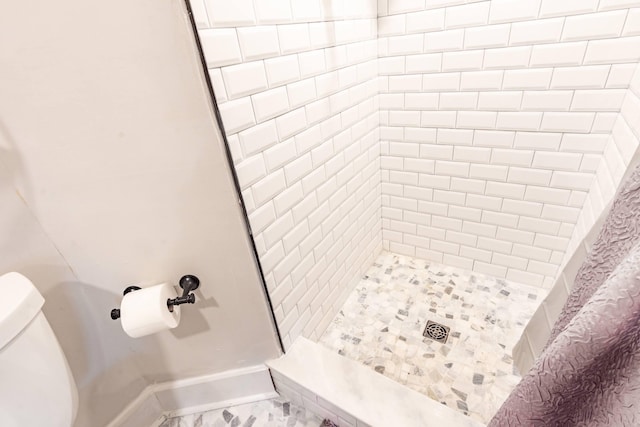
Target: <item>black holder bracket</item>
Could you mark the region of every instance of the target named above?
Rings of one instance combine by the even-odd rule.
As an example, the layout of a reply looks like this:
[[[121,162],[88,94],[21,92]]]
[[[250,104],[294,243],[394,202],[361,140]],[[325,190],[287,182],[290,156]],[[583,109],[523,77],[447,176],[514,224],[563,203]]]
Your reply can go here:
[[[183,291],[182,296],[172,299],[167,299],[167,306],[170,312],[173,312],[173,307],[177,305],[186,304],[186,303],[193,304],[195,303],[195,295],[190,292],[199,288],[200,283],[199,279],[195,276],[191,275],[185,275],[180,279],[179,284]]]
[[[179,284],[183,291],[183,295],[173,299],[168,299],[167,303],[168,311],[173,312],[173,306],[189,303],[194,305],[195,301],[195,295],[190,292],[199,288],[200,281],[195,275],[185,275],[180,279]],[[110,314],[112,320],[117,320],[121,315],[120,309],[113,309]],[[141,288],[137,286],[128,286],[123,292],[123,296],[133,291],[140,290]]]

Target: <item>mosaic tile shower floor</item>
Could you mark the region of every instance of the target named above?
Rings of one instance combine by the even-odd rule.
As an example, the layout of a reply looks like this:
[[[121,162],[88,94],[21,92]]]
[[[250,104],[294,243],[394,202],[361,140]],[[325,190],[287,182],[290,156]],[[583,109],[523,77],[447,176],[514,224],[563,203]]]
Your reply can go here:
[[[282,398],[276,398],[258,402],[172,418],[165,420],[159,427],[320,427],[324,425],[322,419],[312,414]]]
[[[545,290],[451,267],[424,260],[383,252],[350,295],[339,313],[332,321],[319,342],[343,355],[366,365],[386,376],[467,415],[480,422],[487,423],[521,378],[514,371],[511,353],[525,326],[546,294]],[[422,336],[428,319],[450,327],[449,337],[445,345]]]

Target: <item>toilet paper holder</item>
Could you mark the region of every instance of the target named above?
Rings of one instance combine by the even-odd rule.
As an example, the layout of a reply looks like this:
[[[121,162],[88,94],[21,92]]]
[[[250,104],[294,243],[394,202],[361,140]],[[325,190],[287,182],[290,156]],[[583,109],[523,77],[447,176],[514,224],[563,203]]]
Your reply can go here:
[[[195,295],[190,292],[199,289],[200,281],[195,275],[184,275],[179,281],[179,285],[183,290],[183,294],[173,299],[168,299],[167,302],[168,311],[173,312],[173,307],[177,305],[186,304],[195,304]],[[120,309],[113,309],[111,312],[111,317],[114,321],[121,317]],[[123,292],[123,296],[133,291],[140,290],[141,288],[137,286],[128,286]]]

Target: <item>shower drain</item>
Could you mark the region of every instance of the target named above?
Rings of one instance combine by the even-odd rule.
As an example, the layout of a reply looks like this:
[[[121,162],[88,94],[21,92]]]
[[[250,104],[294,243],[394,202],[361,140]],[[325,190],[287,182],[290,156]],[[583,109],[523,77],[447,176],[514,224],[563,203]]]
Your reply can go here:
[[[450,328],[439,323],[428,320],[424,331],[423,336],[431,339],[437,342],[445,344],[449,335]]]

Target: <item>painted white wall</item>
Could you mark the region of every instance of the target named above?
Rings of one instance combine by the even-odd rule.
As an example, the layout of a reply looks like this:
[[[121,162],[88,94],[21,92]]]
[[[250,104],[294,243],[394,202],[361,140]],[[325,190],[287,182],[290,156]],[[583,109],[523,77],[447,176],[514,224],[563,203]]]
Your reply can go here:
[[[217,0],[191,0],[200,36],[244,197],[265,277],[285,347],[300,335],[316,339],[337,313],[347,296],[381,248],[379,141],[378,137],[376,0],[254,0],[235,1]]]
[[[213,117],[203,75],[182,1],[174,0],[90,2],[65,0],[5,4],[0,15],[0,230],[0,272],[19,271],[31,278],[46,298],[44,310],[68,358],[80,392],[80,410],[77,425],[103,426],[148,384],[256,365],[280,354],[219,133]],[[128,337],[109,316],[109,310],[118,306],[125,285],[176,281],[186,273],[198,275],[202,282],[196,305],[185,308],[178,329],[135,340]]]

